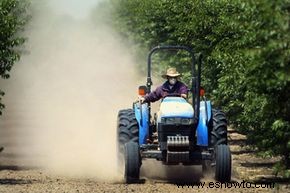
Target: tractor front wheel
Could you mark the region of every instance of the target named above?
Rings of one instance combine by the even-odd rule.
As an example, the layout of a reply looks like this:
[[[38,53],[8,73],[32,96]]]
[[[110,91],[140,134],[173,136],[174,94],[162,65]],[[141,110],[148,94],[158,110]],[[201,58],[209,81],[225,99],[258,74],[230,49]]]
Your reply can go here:
[[[216,180],[222,182],[230,182],[231,178],[231,153],[228,145],[221,144],[223,145],[218,145],[215,150],[215,162],[216,160],[215,176]]]
[[[137,182],[139,181],[140,169],[140,153],[138,144],[134,142],[129,142],[125,144],[125,149],[124,147],[125,153],[125,177],[126,183],[132,183]]]

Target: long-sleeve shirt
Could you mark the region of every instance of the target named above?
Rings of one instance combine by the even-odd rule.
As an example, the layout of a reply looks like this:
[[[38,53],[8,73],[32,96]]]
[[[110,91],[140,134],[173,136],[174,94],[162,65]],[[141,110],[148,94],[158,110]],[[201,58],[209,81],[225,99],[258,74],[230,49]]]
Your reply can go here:
[[[170,86],[169,81],[166,81],[164,84],[158,87],[153,91],[145,96],[145,102],[154,102],[160,99],[165,97],[166,95],[175,93],[180,94],[186,94],[187,96],[188,90],[187,86],[183,83],[179,81],[178,80],[174,86]]]

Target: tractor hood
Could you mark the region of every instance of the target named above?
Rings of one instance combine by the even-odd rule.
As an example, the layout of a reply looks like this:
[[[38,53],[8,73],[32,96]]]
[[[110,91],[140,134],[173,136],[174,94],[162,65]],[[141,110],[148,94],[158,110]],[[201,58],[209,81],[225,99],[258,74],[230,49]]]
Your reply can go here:
[[[184,98],[180,97],[165,97],[161,103],[159,113],[159,118],[177,117],[184,118],[193,118],[194,112],[193,108]]]

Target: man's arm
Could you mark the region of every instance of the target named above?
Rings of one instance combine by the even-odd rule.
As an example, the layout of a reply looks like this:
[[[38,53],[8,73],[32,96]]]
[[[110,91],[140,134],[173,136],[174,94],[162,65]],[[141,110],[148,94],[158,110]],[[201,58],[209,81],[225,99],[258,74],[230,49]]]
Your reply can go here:
[[[180,92],[181,97],[185,98],[186,100],[188,93],[188,88],[185,84],[181,82],[181,85],[179,90]]]
[[[162,87],[160,86],[158,87],[153,91],[144,97],[145,98],[144,102],[154,102],[160,99],[161,97],[162,99]]]

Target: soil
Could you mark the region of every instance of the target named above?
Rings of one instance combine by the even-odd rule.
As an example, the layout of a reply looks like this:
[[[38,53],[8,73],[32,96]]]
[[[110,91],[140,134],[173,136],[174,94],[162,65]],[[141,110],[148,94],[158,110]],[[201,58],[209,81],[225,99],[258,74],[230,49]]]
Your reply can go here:
[[[272,158],[264,159],[256,156],[254,151],[249,149],[246,145],[246,137],[238,133],[233,130],[229,130],[229,143],[231,148],[233,164],[233,175],[232,182],[235,183],[237,182],[242,183],[243,181],[255,183],[274,183],[274,188],[247,188],[244,183],[244,188],[225,187],[225,185],[221,188],[211,183],[216,183],[210,175],[203,177],[200,167],[189,167],[191,168],[179,167],[171,168],[159,165],[164,168],[164,173],[154,172],[148,173],[145,169],[153,165],[161,164],[154,161],[146,161],[143,166],[142,175],[140,183],[127,185],[121,181],[117,182],[104,182],[92,177],[80,177],[78,178],[52,174],[48,171],[35,166],[32,162],[29,162],[29,157],[24,157],[15,151],[16,145],[11,143],[5,143],[11,136],[9,133],[1,130],[1,139],[6,149],[1,153],[0,160],[0,192],[3,193],[9,192],[20,193],[32,192],[45,193],[68,193],[91,192],[182,192],[248,192],[290,192],[290,186],[287,180],[273,175],[273,166],[280,158]],[[195,186],[187,186],[179,187],[175,184],[184,182]],[[197,183],[205,183],[204,187],[198,187]],[[210,189],[210,185],[216,186]]]

